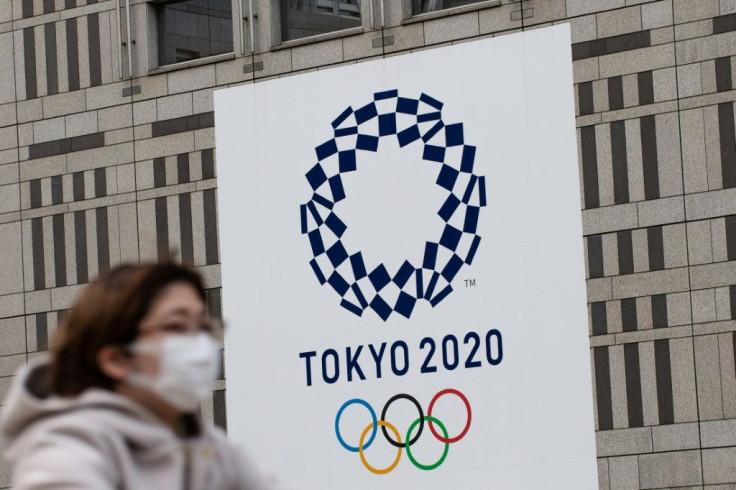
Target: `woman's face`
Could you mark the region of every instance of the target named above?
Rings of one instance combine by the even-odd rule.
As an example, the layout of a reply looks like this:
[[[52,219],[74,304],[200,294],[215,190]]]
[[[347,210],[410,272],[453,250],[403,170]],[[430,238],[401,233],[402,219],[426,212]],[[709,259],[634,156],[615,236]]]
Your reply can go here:
[[[207,315],[206,306],[193,286],[183,282],[172,284],[163,289],[153,303],[149,312],[142,320],[139,326],[139,332],[135,342],[158,342],[169,336],[194,334],[201,331],[211,332],[212,328]],[[149,352],[142,352],[137,356],[138,364],[137,369],[152,374],[158,374],[160,364],[158,357]]]
[[[206,308],[196,289],[187,283],[181,282],[171,284],[162,290],[152,303],[150,311],[140,322],[137,336],[126,354],[124,372],[118,371],[114,378],[121,381],[115,388],[119,393],[132,399],[157,414],[168,424],[174,427],[182,413],[192,413],[212,388],[216,373],[218,360],[216,343],[202,335],[215,333],[207,316]]]

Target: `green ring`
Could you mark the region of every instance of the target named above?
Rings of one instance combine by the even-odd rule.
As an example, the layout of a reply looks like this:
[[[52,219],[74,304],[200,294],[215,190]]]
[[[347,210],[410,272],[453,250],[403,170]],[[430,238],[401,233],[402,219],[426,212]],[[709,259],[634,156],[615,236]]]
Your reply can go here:
[[[413,456],[409,444],[405,447],[407,455],[414,466],[423,470],[432,470],[440,466],[444,461],[447,456],[449,449],[449,443],[445,443],[445,448],[443,453],[439,460],[435,463],[430,465],[424,465],[418,462]],[[444,425],[436,418],[432,416],[423,416],[424,420],[433,422],[437,424],[443,433],[446,440],[448,437],[448,433]],[[422,418],[417,418],[409,427],[406,439],[407,441],[411,440],[411,434],[414,428],[421,422]]]

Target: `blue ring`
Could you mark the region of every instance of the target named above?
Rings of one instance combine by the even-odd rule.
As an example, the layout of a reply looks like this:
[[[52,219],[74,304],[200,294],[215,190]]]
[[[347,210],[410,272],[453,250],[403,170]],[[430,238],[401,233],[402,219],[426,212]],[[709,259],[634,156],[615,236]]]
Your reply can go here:
[[[373,424],[373,431],[367,443],[363,447],[364,450],[370,446],[375,438],[378,426],[376,413],[375,412],[370,404],[364,400],[355,398],[347,401],[340,407],[337,413],[335,421],[335,432],[338,440],[345,449],[351,452],[359,453],[359,448],[347,444],[340,435],[339,424],[342,413],[347,407],[353,404],[358,404],[362,405],[368,409],[371,415]]]

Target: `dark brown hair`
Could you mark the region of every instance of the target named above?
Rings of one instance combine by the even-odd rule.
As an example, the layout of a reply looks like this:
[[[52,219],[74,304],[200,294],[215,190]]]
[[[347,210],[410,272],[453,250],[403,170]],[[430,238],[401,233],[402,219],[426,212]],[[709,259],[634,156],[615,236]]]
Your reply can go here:
[[[102,275],[84,289],[60,325],[56,340],[51,350],[52,356],[50,367],[50,391],[56,394],[66,396],[76,395],[91,387],[114,389],[115,382],[100,370],[96,358],[99,351],[106,346],[127,346],[136,339],[140,322],[148,313],[159,293],[170,284],[183,282],[191,285],[204,302],[206,297],[201,277],[195,272],[171,262],[158,264],[120,265]]]

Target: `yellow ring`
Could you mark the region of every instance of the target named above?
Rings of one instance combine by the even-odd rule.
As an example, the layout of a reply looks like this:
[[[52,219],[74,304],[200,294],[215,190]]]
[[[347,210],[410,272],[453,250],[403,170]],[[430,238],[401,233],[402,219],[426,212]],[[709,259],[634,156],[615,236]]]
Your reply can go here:
[[[364,455],[363,446],[366,435],[373,429],[374,425],[372,422],[365,429],[360,437],[359,446],[359,452],[361,460],[365,467],[374,474],[386,474],[392,471],[398,464],[401,457],[402,447],[398,446],[398,451],[395,460],[391,465],[384,469],[378,469],[371,466],[367,461]],[[390,429],[394,434],[399,445],[401,443],[401,437],[395,426],[388,422],[384,421],[378,421],[378,425]]]

